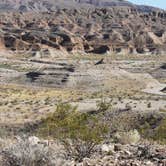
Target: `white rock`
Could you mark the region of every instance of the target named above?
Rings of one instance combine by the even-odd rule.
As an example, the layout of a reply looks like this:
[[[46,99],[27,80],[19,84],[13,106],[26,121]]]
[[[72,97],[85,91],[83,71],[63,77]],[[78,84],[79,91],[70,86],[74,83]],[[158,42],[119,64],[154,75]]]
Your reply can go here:
[[[104,143],[101,147],[101,151],[104,152],[109,152],[109,146],[105,144]]]
[[[92,162],[94,161],[88,158],[84,158],[83,161],[83,166],[87,166],[96,165],[96,163]]]
[[[101,147],[101,151],[103,152],[107,152],[114,151],[114,146],[110,144],[111,145],[103,144]]]
[[[40,139],[38,137],[32,136],[28,138],[29,143],[32,145],[37,145],[40,141]]]
[[[146,164],[148,166],[154,166],[154,165],[151,161],[147,161]]]

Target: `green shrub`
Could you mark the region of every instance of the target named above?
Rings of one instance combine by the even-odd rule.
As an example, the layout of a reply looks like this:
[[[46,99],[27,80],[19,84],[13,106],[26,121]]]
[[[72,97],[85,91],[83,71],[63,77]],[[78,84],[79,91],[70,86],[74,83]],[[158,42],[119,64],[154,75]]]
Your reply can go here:
[[[159,118],[153,117],[152,118],[148,120],[146,118],[146,121],[140,126],[139,131],[143,138],[155,141],[162,144],[166,144],[166,118],[160,119],[161,120],[157,119]]]
[[[155,132],[153,139],[163,144],[166,144],[166,118],[164,119],[163,119],[160,125],[156,128],[154,134]]]
[[[117,136],[119,137],[117,141],[120,142],[126,142],[131,139],[129,138],[131,134],[128,132],[133,130],[136,129],[142,138],[145,139],[152,141],[155,141],[162,144],[166,144],[166,121],[165,114],[160,112],[154,112],[140,113],[130,110],[127,111],[115,110],[112,109],[111,112],[109,109],[103,113],[98,115],[102,120],[103,121],[109,125],[110,136],[115,137],[113,136]],[[123,140],[124,137],[127,140]],[[135,136],[137,135],[139,134],[135,134]],[[118,134],[118,135],[115,134],[119,133]]]
[[[100,143],[103,139],[106,133],[107,133],[107,129],[106,125],[100,122],[99,121],[95,116],[87,114],[88,113],[81,113],[77,111],[77,107],[74,107],[69,104],[58,104],[55,112],[47,117],[47,118],[42,120],[41,126],[39,129],[39,134],[42,136],[47,137],[51,137],[55,139],[59,139],[63,144],[69,156],[75,159],[80,161],[85,157],[90,157],[91,153],[92,153],[96,145]]]
[[[97,108],[98,112],[105,112],[106,111],[112,106],[110,102],[108,102],[104,99],[100,99],[102,100],[97,103]]]

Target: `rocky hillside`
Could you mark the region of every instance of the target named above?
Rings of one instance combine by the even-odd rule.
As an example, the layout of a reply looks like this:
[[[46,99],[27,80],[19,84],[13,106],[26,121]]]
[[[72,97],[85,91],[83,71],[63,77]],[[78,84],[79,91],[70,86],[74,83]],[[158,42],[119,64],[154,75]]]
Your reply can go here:
[[[161,54],[166,52],[166,11],[144,6],[137,6],[126,1],[114,0],[91,1],[85,0],[75,0],[51,1],[53,0],[46,1],[40,0],[36,1],[28,0],[23,1],[21,0],[0,0],[0,48],[6,50],[18,51],[49,54],[53,50],[57,50],[67,52],[81,52],[102,54],[107,52],[116,53],[136,53],[143,54],[148,53]],[[104,8],[106,5],[111,7],[107,8]],[[74,8],[78,6],[81,8]]]
[[[110,7],[114,6],[125,7],[132,7],[137,9],[141,11],[147,12],[151,12],[153,10],[159,10],[156,8],[146,6],[142,6],[133,4],[125,0],[1,0],[0,3],[0,10],[4,11],[9,10],[25,12],[28,11],[52,11],[58,8],[77,8],[81,7],[82,8],[86,8],[87,6],[92,8],[93,7]]]

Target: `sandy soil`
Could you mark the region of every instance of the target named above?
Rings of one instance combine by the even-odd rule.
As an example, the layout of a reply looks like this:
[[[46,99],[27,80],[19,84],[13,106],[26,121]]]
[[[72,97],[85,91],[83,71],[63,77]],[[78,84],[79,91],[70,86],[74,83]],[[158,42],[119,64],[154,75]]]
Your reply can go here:
[[[165,61],[164,57],[158,58],[161,60],[157,61],[158,57],[150,58],[140,56],[132,57],[126,57],[126,60],[123,55],[120,59],[114,59],[114,57],[108,56],[105,59],[103,64],[95,65],[96,62],[102,58],[100,56],[82,57],[73,57],[53,59],[37,59],[36,56],[34,61],[24,58],[9,56],[5,56],[1,53],[0,64],[0,80],[1,84],[0,89],[0,125],[21,124],[34,122],[42,117],[44,117],[49,113],[55,110],[55,105],[60,102],[68,102],[78,106],[78,111],[88,111],[97,110],[97,104],[101,99],[105,99],[109,101],[113,108],[118,109],[125,109],[126,107],[130,107],[136,111],[155,111],[166,110],[166,94],[160,91],[166,87],[166,84],[162,83],[149,73],[152,72],[156,69],[160,72],[159,68]],[[35,84],[30,82],[27,83],[26,74],[31,71],[44,73],[46,75],[37,78]],[[74,66],[71,73],[69,67]],[[59,84],[63,80],[63,86]],[[166,79],[164,76],[162,80]],[[46,87],[42,85],[48,85]],[[57,80],[58,77],[59,82]]]

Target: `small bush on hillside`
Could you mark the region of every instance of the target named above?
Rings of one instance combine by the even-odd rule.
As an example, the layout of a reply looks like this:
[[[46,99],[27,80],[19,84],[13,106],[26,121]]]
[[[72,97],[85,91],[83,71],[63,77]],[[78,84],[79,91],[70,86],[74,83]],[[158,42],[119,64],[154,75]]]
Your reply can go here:
[[[102,123],[94,116],[86,113],[80,113],[78,112],[76,107],[74,107],[69,104],[58,104],[55,112],[42,121],[41,126],[39,129],[39,132],[41,136],[52,137],[56,139],[59,139],[63,144],[67,152],[68,156],[68,157],[73,158],[78,161],[80,161],[84,158],[86,157],[90,157],[90,156],[94,150],[95,146],[101,142],[107,132],[107,127]]]
[[[100,99],[102,100],[98,102],[97,105],[98,112],[104,112],[108,110],[110,107],[111,109],[111,103],[106,101],[105,99]]]
[[[14,144],[8,145],[8,147],[3,149],[2,153],[1,151],[2,160],[0,164],[1,165],[2,163],[2,166],[38,166],[55,165],[54,154],[53,150],[49,147],[42,144],[35,144],[27,139],[20,139]]]
[[[130,111],[113,110],[110,110],[106,111],[103,115],[102,117],[100,114],[100,118],[109,125],[109,129],[112,134],[118,132],[124,131],[125,132],[135,129],[137,129],[138,123],[138,119],[136,114],[132,111],[128,112]]]
[[[166,144],[166,118],[162,120],[159,126],[155,129],[153,139],[163,144]]]
[[[114,137],[115,134],[118,133],[128,134],[128,131],[132,131],[135,129],[137,130],[142,138],[145,139],[152,141],[155,141],[159,143],[166,144],[166,120],[164,120],[166,115],[164,111],[157,112],[153,112],[141,113],[130,110],[124,110],[108,109],[108,110],[98,115],[102,121],[104,121],[109,127],[110,136],[113,137]]]
[[[116,134],[115,135],[115,139],[118,143],[125,144],[135,144],[139,142],[141,137],[140,136],[139,132],[135,129],[136,130],[131,130],[127,132],[119,132]]]
[[[139,131],[143,138],[151,140],[156,141],[159,143],[166,144],[166,118],[163,117],[165,116],[158,114],[160,115],[154,115],[156,114],[148,116],[146,118],[146,115],[142,121],[144,123],[140,124],[140,125],[138,129],[139,129]]]

